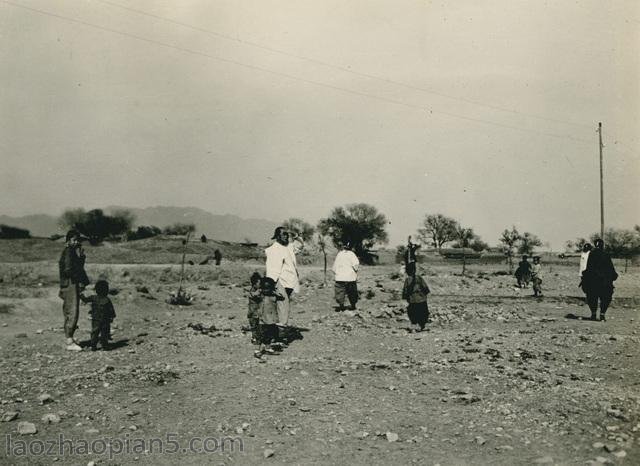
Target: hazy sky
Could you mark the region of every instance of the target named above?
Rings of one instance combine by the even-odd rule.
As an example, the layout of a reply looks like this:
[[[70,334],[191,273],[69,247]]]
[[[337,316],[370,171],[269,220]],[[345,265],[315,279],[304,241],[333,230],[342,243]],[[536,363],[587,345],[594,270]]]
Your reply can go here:
[[[588,0],[544,1],[255,0],[251,1],[49,0],[0,0],[0,214],[60,213],[67,206],[91,208],[116,204],[140,207],[160,205],[195,206],[213,212],[279,220],[296,215],[314,223],[336,206],[360,201],[373,204],[388,216],[391,245],[400,243],[417,228],[425,213],[444,213],[471,227],[491,244],[496,243],[500,231],[512,224],[560,247],[565,240],[599,230],[598,152],[597,121],[604,124],[606,225],[627,228],[640,222],[640,5],[637,0],[605,2]]]

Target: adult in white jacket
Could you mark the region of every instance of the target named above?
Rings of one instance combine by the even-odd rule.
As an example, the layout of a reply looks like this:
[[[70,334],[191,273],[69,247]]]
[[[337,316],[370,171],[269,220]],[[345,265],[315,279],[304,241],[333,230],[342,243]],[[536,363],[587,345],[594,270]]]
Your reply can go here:
[[[357,276],[359,265],[359,260],[351,248],[350,244],[346,242],[336,256],[333,266],[333,271],[335,275],[335,299],[338,305],[338,312],[344,309],[345,295],[350,303],[350,308],[354,310],[358,301]]]
[[[278,325],[285,326],[288,324],[290,311],[290,298],[293,292],[299,292],[299,277],[296,259],[296,252],[294,244],[289,242],[289,235],[284,227],[277,227],[272,238],[276,241],[265,250],[266,256],[266,276],[274,280],[276,284],[276,291],[284,298],[277,301],[278,307]]]

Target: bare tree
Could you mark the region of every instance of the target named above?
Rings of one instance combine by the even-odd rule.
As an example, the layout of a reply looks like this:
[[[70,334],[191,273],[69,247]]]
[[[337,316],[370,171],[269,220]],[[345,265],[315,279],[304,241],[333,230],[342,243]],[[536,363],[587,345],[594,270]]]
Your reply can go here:
[[[517,249],[519,254],[524,255],[529,255],[533,254],[534,248],[542,246],[542,241],[534,234],[526,232],[519,237]]]
[[[423,228],[418,229],[418,239],[424,244],[428,244],[430,243],[440,251],[443,245],[457,238],[457,230],[459,226],[457,222],[453,219],[440,214],[435,214],[433,215],[426,215],[423,221]]]
[[[470,247],[472,241],[476,236],[471,228],[466,228],[458,226],[456,233],[458,245],[462,248],[462,254],[463,262],[462,275],[465,275],[466,269],[466,248]]]
[[[509,272],[513,274],[513,258],[516,244],[520,239],[522,237],[514,225],[511,230],[505,229],[502,234],[499,240],[503,245],[503,249],[508,261],[509,267]]]

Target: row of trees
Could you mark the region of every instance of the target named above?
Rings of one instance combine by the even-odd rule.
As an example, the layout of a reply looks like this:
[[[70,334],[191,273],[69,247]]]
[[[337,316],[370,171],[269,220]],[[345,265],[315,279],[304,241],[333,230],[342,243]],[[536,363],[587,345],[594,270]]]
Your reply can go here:
[[[625,259],[625,270],[630,259],[635,256],[640,255],[640,225],[636,225],[631,229],[614,229],[612,228],[605,230],[604,237],[605,249],[611,256]],[[588,239],[581,237],[566,242],[566,249],[570,251],[578,252],[582,251],[584,245],[589,242],[593,244],[596,239],[600,238],[600,234],[594,233]]]
[[[29,230],[11,226],[0,224],[0,239],[23,239],[32,237]]]
[[[161,234],[170,235],[184,235],[195,232],[196,226],[191,223],[176,223],[161,229],[155,226],[139,226],[134,230],[132,229],[135,219],[131,212],[124,210],[117,210],[108,215],[100,209],[87,210],[81,209],[67,209],[59,219],[60,226],[65,229],[75,228],[93,244],[97,244],[106,239],[123,238],[130,240],[135,240],[153,237]]]

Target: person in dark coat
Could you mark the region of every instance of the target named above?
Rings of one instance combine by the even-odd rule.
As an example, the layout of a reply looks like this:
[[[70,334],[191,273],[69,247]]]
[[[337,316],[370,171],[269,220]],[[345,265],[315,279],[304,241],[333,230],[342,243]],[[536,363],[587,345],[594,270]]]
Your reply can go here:
[[[519,263],[515,273],[515,275],[517,282],[519,288],[527,288],[528,284],[531,279],[531,263],[528,262],[528,256],[523,254],[522,259]]]
[[[598,238],[595,242],[595,247],[589,254],[586,268],[582,274],[582,288],[586,295],[587,302],[591,312],[591,320],[597,320],[598,301],[600,309],[600,321],[606,321],[605,315],[611,302],[614,289],[613,283],[618,277],[610,257],[604,250],[604,241]]]
[[[408,302],[407,312],[412,326],[418,326],[420,332],[424,329],[426,324],[429,320],[429,312],[427,298],[430,290],[424,279],[416,273],[416,264],[413,262],[408,264],[406,270],[407,276],[404,283],[402,294],[402,298]],[[411,331],[418,330],[412,328]]]
[[[85,256],[81,244],[81,237],[79,232],[75,230],[70,230],[66,236],[66,244],[65,248],[62,252],[59,262],[59,269],[60,287],[59,296],[63,301],[64,330],[66,339],[66,350],[79,351],[82,349],[73,338],[77,325],[79,313],[80,294],[89,283],[88,277],[84,268],[85,262]]]

